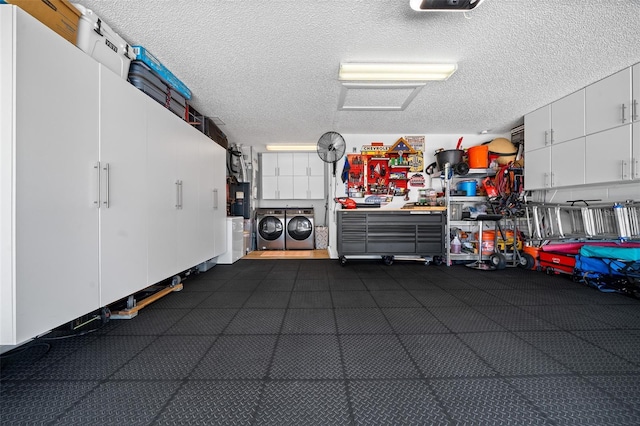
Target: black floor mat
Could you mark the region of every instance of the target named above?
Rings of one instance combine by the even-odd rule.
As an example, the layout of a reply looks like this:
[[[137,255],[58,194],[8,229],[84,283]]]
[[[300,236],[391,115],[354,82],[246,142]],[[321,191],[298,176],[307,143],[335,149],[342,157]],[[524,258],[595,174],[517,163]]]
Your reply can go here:
[[[377,262],[353,261],[342,267],[337,260],[241,260],[232,265],[221,265],[184,281],[184,290],[170,294],[142,310],[135,319],[112,321],[94,333],[62,339],[41,338],[2,355],[0,375],[0,424],[118,424],[335,425],[447,425],[454,424],[639,425],[640,415],[640,301],[616,293],[602,293],[567,278],[518,269],[476,272],[462,266],[427,266],[413,262],[396,262],[389,267]]]

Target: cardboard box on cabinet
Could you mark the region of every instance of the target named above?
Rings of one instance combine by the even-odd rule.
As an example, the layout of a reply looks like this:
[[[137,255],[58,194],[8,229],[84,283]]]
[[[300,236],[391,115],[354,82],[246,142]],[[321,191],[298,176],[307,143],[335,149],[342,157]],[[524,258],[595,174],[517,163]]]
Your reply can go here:
[[[46,25],[67,40],[75,45],[77,40],[78,24],[81,13],[67,0],[0,0],[0,4],[12,4],[19,7]]]

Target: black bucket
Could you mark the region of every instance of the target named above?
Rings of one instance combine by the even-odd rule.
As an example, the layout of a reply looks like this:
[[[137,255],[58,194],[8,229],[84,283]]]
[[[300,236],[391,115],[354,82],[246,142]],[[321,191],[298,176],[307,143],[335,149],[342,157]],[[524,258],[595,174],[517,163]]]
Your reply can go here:
[[[443,150],[435,153],[436,161],[438,169],[442,171],[446,163],[449,163],[452,168],[458,163],[462,163],[464,151],[462,150]]]

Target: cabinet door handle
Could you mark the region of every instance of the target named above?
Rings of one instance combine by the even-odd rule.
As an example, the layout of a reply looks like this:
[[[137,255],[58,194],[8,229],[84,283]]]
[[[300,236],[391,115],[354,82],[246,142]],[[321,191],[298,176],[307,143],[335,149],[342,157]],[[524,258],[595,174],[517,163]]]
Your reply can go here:
[[[625,123],[626,122],[625,113],[626,109],[626,106],[623,102],[622,107],[622,123]]]
[[[640,160],[637,158],[633,159],[632,158],[633,170],[633,174],[634,178],[639,178],[640,176]]]
[[[216,210],[218,209],[218,189],[213,189],[213,209]]]
[[[621,161],[622,171],[622,178],[624,181],[628,177],[626,173],[627,164],[628,163],[624,160]]]
[[[638,120],[638,101],[634,99],[632,108],[633,112],[633,121]]]
[[[554,131],[552,128],[550,131],[550,143],[553,144],[554,142]]]
[[[95,207],[100,208],[100,204],[101,198],[100,199],[101,185],[101,171],[100,162],[98,161],[94,166],[94,168],[97,172],[97,198],[93,203],[97,206]]]
[[[110,164],[106,163],[103,169],[105,172],[105,199],[103,202],[106,208],[110,208],[110,201],[109,203],[110,195]]]
[[[180,181],[178,180],[177,179],[175,183],[176,187],[176,202],[175,207],[176,209],[180,209]]]
[[[549,142],[548,141],[549,132],[545,130],[544,135],[544,145],[547,146]]]
[[[180,201],[179,206],[180,204],[180,209],[184,208],[183,207],[183,182],[184,181],[180,180],[179,185]]]

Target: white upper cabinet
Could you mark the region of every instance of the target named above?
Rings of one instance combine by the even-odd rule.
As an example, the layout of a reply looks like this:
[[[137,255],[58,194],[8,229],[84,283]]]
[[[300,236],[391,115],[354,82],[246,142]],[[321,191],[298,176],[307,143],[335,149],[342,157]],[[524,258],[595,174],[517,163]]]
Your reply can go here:
[[[640,121],[638,121],[633,124],[633,142],[632,149],[633,155],[631,167],[632,169],[632,179],[640,179]]]
[[[545,189],[551,187],[551,148],[547,146],[547,148],[534,150],[526,153],[525,160],[525,166],[524,171],[525,177],[524,181],[526,190]]]
[[[630,123],[632,112],[631,92],[632,72],[632,68],[627,68],[591,85],[586,87],[586,133],[589,134],[595,133],[625,124]]]
[[[550,138],[552,144],[568,141],[585,135],[585,90],[582,89],[559,100],[551,103],[551,133]]]
[[[524,116],[525,128],[525,152],[527,152],[545,147],[550,144],[551,116],[551,105],[547,105]]]
[[[261,174],[262,199],[324,199],[324,164],[317,153],[304,153],[265,153],[261,154],[262,161]]]

